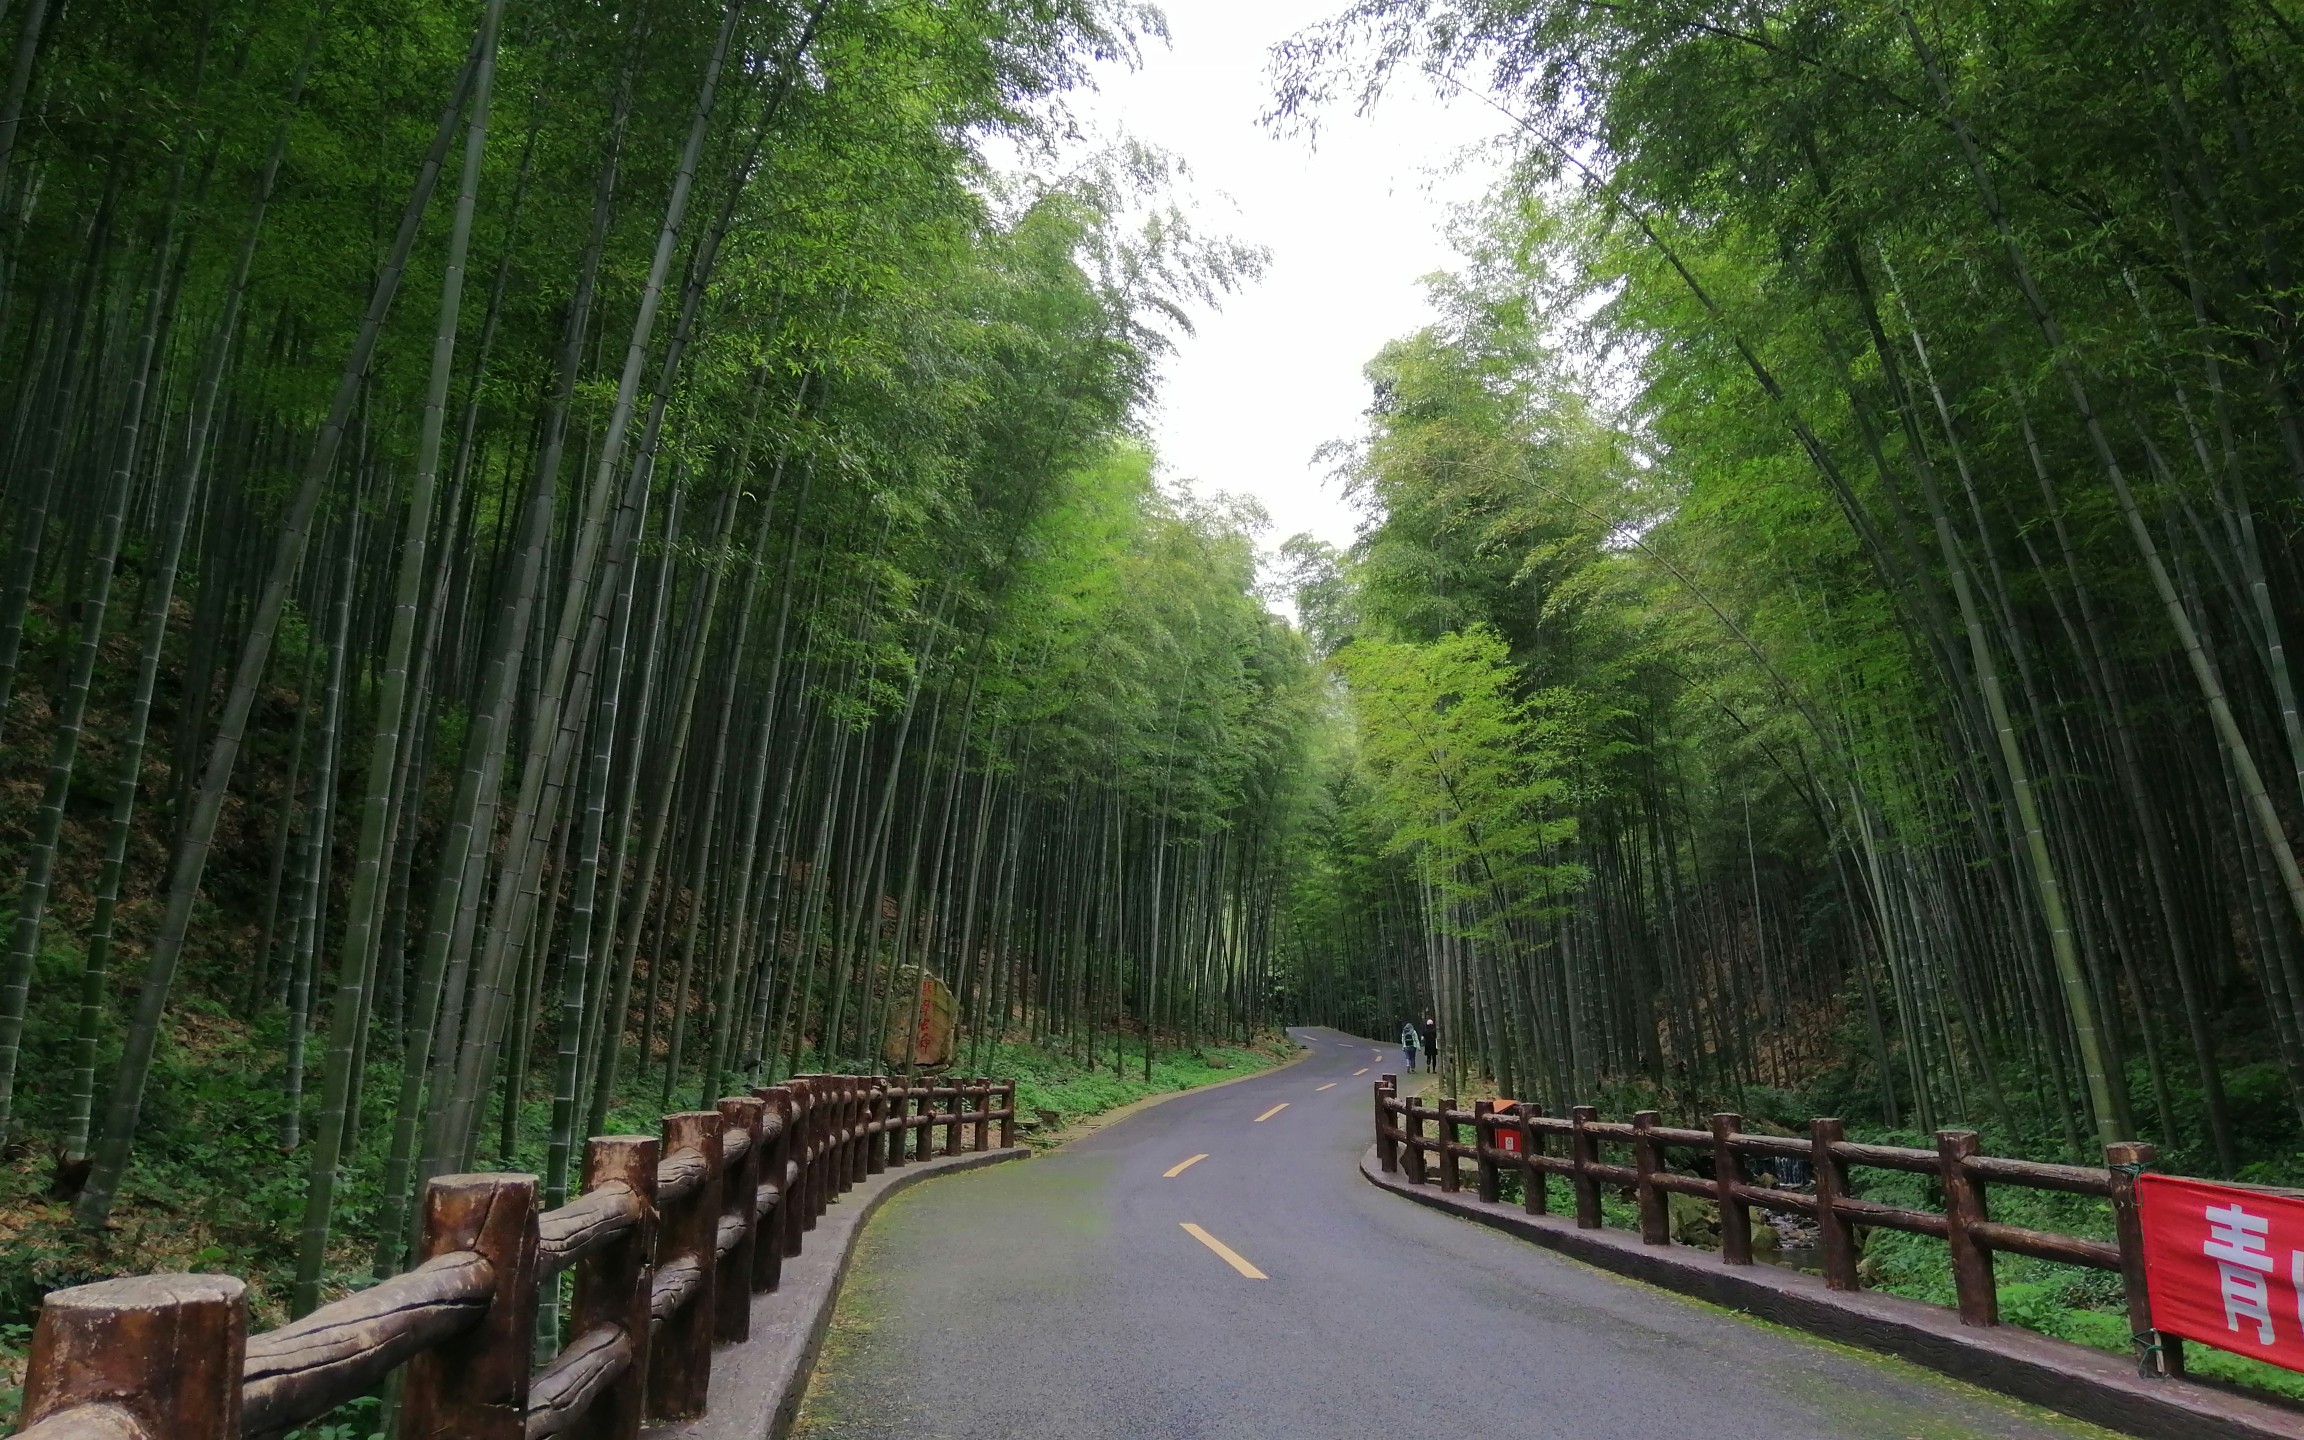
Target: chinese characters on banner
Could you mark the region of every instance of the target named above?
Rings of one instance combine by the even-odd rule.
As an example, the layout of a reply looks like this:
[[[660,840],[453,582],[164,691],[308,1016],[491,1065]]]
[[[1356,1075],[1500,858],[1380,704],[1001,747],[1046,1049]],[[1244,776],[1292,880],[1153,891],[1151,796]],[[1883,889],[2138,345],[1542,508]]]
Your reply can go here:
[[[2304,1197],[2153,1174],[2139,1177],[2137,1191],[2154,1328],[2164,1332],[2296,1370],[2304,1370]]]

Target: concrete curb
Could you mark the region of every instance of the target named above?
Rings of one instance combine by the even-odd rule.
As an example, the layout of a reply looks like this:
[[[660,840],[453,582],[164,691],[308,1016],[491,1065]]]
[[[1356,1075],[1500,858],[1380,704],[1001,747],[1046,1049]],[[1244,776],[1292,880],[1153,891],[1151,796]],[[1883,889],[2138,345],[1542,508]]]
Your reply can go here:
[[[803,1255],[786,1259],[778,1289],[754,1297],[749,1340],[715,1350],[709,1412],[693,1421],[646,1426],[642,1440],[783,1440],[792,1425],[823,1342],[858,1239],[868,1219],[883,1201],[910,1186],[933,1177],[1030,1157],[1031,1151],[1019,1147],[938,1157],[872,1176],[834,1200],[809,1233]]]
[[[1381,1172],[1371,1145],[1359,1163],[1368,1182],[1436,1210],[1504,1231],[1585,1264],[1834,1341],[1889,1354],[1972,1384],[2145,1440],[2295,1440],[2304,1434],[2304,1412],[2192,1382],[2143,1379],[2125,1358],[2011,1326],[1981,1329],[1962,1326],[1953,1311],[1897,1296],[1831,1291],[1821,1277],[1770,1265],[1728,1266],[1714,1252],[1681,1246],[1648,1246],[1626,1231],[1577,1229],[1568,1217],[1527,1215],[1514,1206],[1484,1203],[1469,1191],[1450,1194]]]

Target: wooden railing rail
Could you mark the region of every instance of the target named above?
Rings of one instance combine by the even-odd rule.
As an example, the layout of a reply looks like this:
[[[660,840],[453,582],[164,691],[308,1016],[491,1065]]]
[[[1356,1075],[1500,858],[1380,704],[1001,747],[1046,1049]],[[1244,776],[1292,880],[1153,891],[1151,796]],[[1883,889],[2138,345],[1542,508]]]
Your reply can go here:
[[[2134,1193],[2135,1177],[2155,1160],[2154,1146],[2136,1142],[2107,1147],[2104,1169],[1982,1156],[1975,1131],[1939,1130],[1934,1150],[1848,1141],[1840,1119],[1815,1118],[1808,1138],[1745,1133],[1738,1114],[1716,1113],[1705,1130],[1665,1127],[1655,1111],[1640,1111],[1630,1122],[1600,1120],[1594,1107],[1576,1105],[1565,1118],[1528,1103],[1459,1105],[1399,1096],[1396,1076],[1383,1076],[1373,1085],[1376,1149],[1380,1169],[1453,1193],[1462,1189],[1464,1162],[1471,1162],[1480,1199],[1497,1203],[1504,1171],[1519,1172],[1525,1212],[1546,1214],[1550,1199],[1540,1177],[1559,1174],[1568,1182],[1578,1228],[1600,1228],[1602,1186],[1631,1189],[1643,1243],[1672,1244],[1668,1196],[1677,1192],[1710,1201],[1720,1208],[1721,1259],[1732,1266],[1753,1264],[1749,1216],[1754,1207],[1813,1219],[1825,1283],[1838,1291],[1859,1289],[1857,1227],[1874,1227],[1941,1238],[1949,1247],[1959,1318],[1972,1327],[1999,1324],[1993,1256],[2002,1251],[2121,1274],[2132,1328],[2163,1375],[2183,1374],[2182,1341],[2153,1331]],[[2004,1186],[2090,1196],[2109,1201],[2117,1240],[2108,1242],[1995,1222],[1988,1217],[1987,1190]],[[1856,1167],[1935,1176],[1946,1198],[1941,1212],[1878,1204],[1850,1194],[1847,1173]],[[1746,1172],[1747,1158],[1800,1160],[1810,1165],[1814,1193],[1752,1184]],[[1668,1169],[1672,1152],[1695,1152],[1709,1160],[1710,1176]],[[1603,1159],[1603,1146],[1628,1148],[1630,1164]]]
[[[542,1212],[533,1175],[442,1175],[426,1187],[416,1267],[269,1332],[247,1335],[244,1283],[227,1275],[138,1276],[56,1291],[45,1297],[28,1359],[19,1433],[35,1440],[260,1440],[312,1422],[402,1373],[396,1428],[401,1440],[636,1440],[644,1422],[705,1414],[715,1346],[748,1338],[753,1295],[780,1287],[783,1267],[827,1205],[870,1173],[931,1157],[933,1131],[945,1130],[944,1154],[990,1147],[990,1124],[999,1122],[1001,1148],[1015,1144],[1015,1082],[978,1079],[911,1084],[882,1077],[814,1075],[721,1100],[715,1109],[665,1116],[660,1136],[600,1136],[587,1144],[580,1195]],[[564,1342],[535,1364],[539,1291],[573,1270]]]

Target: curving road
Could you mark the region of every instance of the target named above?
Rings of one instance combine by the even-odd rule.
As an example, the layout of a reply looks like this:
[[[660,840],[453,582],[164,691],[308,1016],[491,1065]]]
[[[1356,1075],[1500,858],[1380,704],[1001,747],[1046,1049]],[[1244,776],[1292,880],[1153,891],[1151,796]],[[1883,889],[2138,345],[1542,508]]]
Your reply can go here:
[[[868,1229],[797,1433],[809,1440],[1267,1440],[1361,1436],[1390,1440],[1494,1434],[1602,1440],[2042,1440],[2106,1434],[1897,1364],[1855,1354],[1650,1289],[1375,1190],[1355,1170],[1369,1137],[1369,1072],[1396,1067],[1398,1051],[1331,1031],[1299,1029],[1311,1056],[1278,1072],[1165,1102],[1035,1160],[937,1180],[892,1199]]]

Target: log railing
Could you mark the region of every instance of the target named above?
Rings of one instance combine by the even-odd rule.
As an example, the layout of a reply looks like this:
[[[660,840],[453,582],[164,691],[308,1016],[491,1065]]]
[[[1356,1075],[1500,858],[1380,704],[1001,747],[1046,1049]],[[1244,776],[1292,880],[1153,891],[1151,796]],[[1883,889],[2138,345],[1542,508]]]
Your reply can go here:
[[[1716,1113],[1705,1130],[1665,1127],[1656,1111],[1640,1111],[1630,1122],[1602,1121],[1594,1107],[1576,1106],[1563,1118],[1530,1104],[1481,1101],[1464,1110],[1452,1099],[1399,1098],[1396,1077],[1384,1076],[1374,1085],[1376,1150],[1381,1170],[1452,1192],[1463,1189],[1463,1162],[1471,1162],[1480,1199],[1498,1203],[1503,1172],[1519,1172],[1525,1212],[1543,1215],[1550,1204],[1542,1176],[1564,1176],[1579,1229],[1600,1229],[1602,1186],[1628,1188],[1635,1198],[1640,1238],[1647,1245],[1672,1245],[1668,1195],[1680,1193],[1712,1202],[1720,1209],[1721,1261],[1738,1267],[1753,1264],[1749,1214],[1754,1207],[1813,1219],[1824,1282],[1835,1291],[1859,1289],[1857,1227],[1874,1227],[1930,1236],[1948,1242],[1960,1320],[1975,1327],[1999,1324],[1993,1255],[2004,1252],[2117,1273],[2122,1279],[2132,1329],[2147,1361],[2157,1355],[2159,1375],[2183,1374],[2182,1341],[2153,1331],[2135,1192],[2135,1179],[2156,1158],[2153,1145],[2131,1142],[2107,1147],[2104,1169],[1985,1156],[1973,1131],[1938,1131],[1934,1150],[1848,1141],[1840,1119],[1815,1118],[1807,1138],[1747,1133],[1736,1113]],[[2117,1241],[2106,1242],[1991,1221],[1986,1195],[2001,1186],[2099,1197],[2110,1204]],[[1882,1205],[1851,1195],[1847,1176],[1856,1167],[1934,1176],[1946,1199],[1942,1212]],[[1813,1193],[1750,1184],[1745,1162],[1752,1157],[1800,1159],[1812,1169]],[[1704,1157],[1710,1176],[1669,1169],[1674,1154]],[[1626,1151],[1625,1164],[1604,1157]]]
[[[244,1283],[226,1275],[166,1275],[124,1278],[52,1292],[42,1306],[25,1374],[20,1436],[33,1440],[251,1440],[308,1424],[402,1373],[396,1424],[401,1440],[636,1440],[644,1421],[688,1420],[707,1410],[714,1346],[747,1339],[754,1294],[779,1288],[783,1266],[831,1202],[868,1175],[937,1155],[989,1149],[995,1122],[1001,1149],[1015,1145],[1015,1082],[975,1079],[908,1085],[881,1077],[806,1076],[719,1102],[718,1109],[665,1116],[660,1137],[610,1136],[588,1142],[580,1194],[562,1207],[539,1211],[536,1177],[507,1174],[448,1175],[426,1187],[416,1267],[269,1332],[247,1335]],[[574,1272],[564,1342],[537,1365],[538,1298]]]

